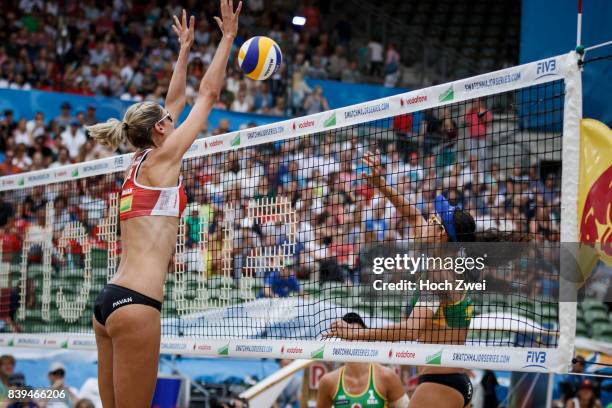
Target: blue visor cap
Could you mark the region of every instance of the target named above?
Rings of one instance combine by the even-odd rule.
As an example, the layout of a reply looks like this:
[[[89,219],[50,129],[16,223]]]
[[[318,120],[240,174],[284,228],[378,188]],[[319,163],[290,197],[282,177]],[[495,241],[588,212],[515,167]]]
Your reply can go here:
[[[442,195],[439,195],[435,198],[434,203],[435,211],[441,220],[444,227],[448,236],[451,241],[456,242],[457,238],[454,221],[454,215],[456,210],[456,206],[451,206],[447,198]]]

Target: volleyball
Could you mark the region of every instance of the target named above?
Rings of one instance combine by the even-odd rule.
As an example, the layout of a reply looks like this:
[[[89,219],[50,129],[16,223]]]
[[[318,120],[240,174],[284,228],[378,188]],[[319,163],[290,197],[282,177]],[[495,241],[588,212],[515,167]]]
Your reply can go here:
[[[247,77],[254,80],[265,80],[275,73],[279,68],[282,60],[282,56],[280,48],[275,41],[268,37],[262,36],[256,36],[246,41],[241,47],[238,54],[238,61],[241,68]]]

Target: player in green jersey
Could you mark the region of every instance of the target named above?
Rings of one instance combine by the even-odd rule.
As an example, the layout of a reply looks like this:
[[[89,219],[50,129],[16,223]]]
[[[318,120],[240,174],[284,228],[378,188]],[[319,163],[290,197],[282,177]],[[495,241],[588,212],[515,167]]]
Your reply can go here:
[[[317,408],[406,408],[409,402],[400,379],[394,371],[378,364],[362,363],[347,363],[341,367],[323,376],[320,382],[317,404]],[[362,318],[356,313],[347,313],[342,320],[350,326],[365,328],[366,326]]]

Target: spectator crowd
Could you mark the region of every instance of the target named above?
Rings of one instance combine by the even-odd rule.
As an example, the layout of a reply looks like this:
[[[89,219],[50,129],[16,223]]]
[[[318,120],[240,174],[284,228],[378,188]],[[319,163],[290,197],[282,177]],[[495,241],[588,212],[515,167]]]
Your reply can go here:
[[[160,3],[132,1],[111,3],[92,0],[66,2],[60,7],[59,3],[36,0],[23,0],[5,5],[0,21],[0,88],[60,91],[84,95],[105,95],[133,102],[151,100],[163,103],[178,50],[178,42],[171,28],[173,15],[180,15],[181,9],[178,1]],[[351,25],[342,19],[332,23],[324,20],[326,2],[308,1],[298,10],[292,10],[285,2],[257,0],[248,2],[241,18],[241,28],[235,43],[236,50],[243,41],[256,34],[268,35],[281,45],[285,60],[280,71],[267,81],[252,81],[244,78],[234,59],[230,62],[226,82],[216,108],[278,116],[310,114],[328,110],[329,106],[320,86],[310,87],[304,78],[329,79],[357,82],[376,80],[387,82],[399,71],[400,56],[391,43],[386,53],[382,44],[375,40],[359,45],[359,52],[348,52],[351,41]],[[6,175],[106,157],[116,153],[106,149],[87,137],[85,127],[97,122],[95,104],[82,111],[76,111],[66,102],[61,107],[61,114],[54,118],[48,117],[42,112],[37,112],[34,117],[18,117],[10,110],[5,110],[0,118],[0,175]],[[215,2],[194,2],[188,12],[196,16],[195,44],[192,49],[187,78],[187,96],[190,101],[195,96],[198,84],[214,54],[220,36],[213,17],[217,11]],[[296,12],[306,17],[306,26],[298,28],[290,23],[292,15]],[[209,129],[207,134],[217,134],[230,130],[226,120],[215,129]],[[119,152],[128,151],[124,145]]]
[[[56,2],[36,0],[22,0],[5,4],[0,19],[0,88],[53,90],[85,95],[105,95],[131,101],[153,100],[163,102],[178,52],[178,42],[171,28],[173,15],[180,15],[181,7],[178,1],[160,2],[127,1],[104,2],[95,0]],[[352,82],[379,82],[391,87],[397,85],[400,69],[400,56],[391,43],[386,51],[380,42],[373,40],[366,44],[351,43],[351,25],[343,19],[333,22],[325,20],[326,1],[306,1],[300,10],[294,10],[287,2],[258,0],[246,2],[225,86],[217,108],[277,116],[293,115],[325,108],[307,101],[307,96],[315,91],[304,82],[304,77]],[[195,1],[187,11],[196,17],[195,43],[190,57],[187,80],[187,92],[190,99],[195,96],[200,79],[212,60],[220,34],[213,18],[217,12],[217,1],[203,2]],[[284,62],[279,71],[270,80],[258,82],[245,79],[237,66],[235,55],[240,45],[253,35],[266,35],[277,41],[283,51]],[[291,24],[291,18],[296,12],[306,16],[306,25],[299,28]]]

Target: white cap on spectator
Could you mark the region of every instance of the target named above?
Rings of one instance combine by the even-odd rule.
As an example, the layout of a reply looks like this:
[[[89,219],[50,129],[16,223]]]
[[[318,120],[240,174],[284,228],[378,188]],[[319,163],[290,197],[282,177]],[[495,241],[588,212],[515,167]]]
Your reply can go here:
[[[55,372],[59,370],[63,370],[66,371],[65,368],[65,366],[60,362],[55,362],[51,364],[48,371],[50,373]]]

